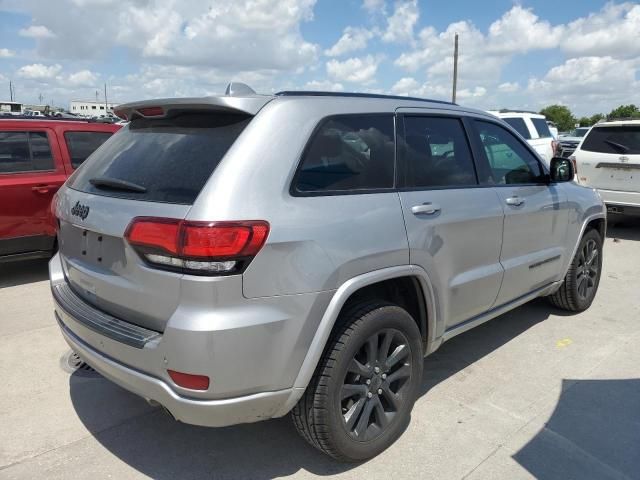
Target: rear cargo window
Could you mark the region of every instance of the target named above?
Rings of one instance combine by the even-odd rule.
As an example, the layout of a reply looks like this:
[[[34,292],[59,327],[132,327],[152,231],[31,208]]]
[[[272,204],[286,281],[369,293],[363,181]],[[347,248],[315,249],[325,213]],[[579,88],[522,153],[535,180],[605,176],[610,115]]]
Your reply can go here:
[[[548,125],[545,119],[541,118],[530,118],[538,134],[538,138],[548,138],[552,137],[552,135]]]
[[[581,149],[587,151],[622,155],[629,154],[640,154],[640,125],[638,126],[593,127],[584,140]]]
[[[503,118],[503,120],[516,130],[523,138],[527,139],[531,139],[531,136],[527,126],[523,118],[517,118]]]
[[[394,167],[395,151],[393,114],[365,114],[363,115],[345,115],[330,117],[324,121],[311,139],[307,147],[301,164],[294,180],[294,192],[338,192],[392,188],[394,183]]]
[[[136,119],[119,131],[91,156],[73,179],[70,188],[94,194],[149,201],[183,204],[192,204],[208,179],[227,151],[244,129],[252,117],[246,115],[228,114],[183,113],[166,119]]]
[[[71,160],[73,168],[79,167],[86,159],[90,155],[109,138],[114,134],[110,132],[73,132],[69,131],[64,134]]]
[[[47,171],[55,169],[54,162],[46,132],[30,132],[6,131],[0,133],[0,173],[15,173],[37,171]]]

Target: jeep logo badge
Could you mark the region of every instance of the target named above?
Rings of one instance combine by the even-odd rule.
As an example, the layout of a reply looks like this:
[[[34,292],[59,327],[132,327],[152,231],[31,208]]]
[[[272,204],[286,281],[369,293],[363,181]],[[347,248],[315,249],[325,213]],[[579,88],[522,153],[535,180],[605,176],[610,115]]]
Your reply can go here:
[[[83,205],[78,201],[71,210],[71,214],[80,218],[83,220],[88,216],[90,208],[87,206]]]

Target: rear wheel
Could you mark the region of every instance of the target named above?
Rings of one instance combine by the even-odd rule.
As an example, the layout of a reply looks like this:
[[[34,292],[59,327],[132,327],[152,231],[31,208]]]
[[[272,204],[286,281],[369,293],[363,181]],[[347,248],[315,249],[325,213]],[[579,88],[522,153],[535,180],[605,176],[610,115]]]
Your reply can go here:
[[[591,229],[584,234],[561,287],[558,291],[548,297],[550,301],[554,306],[570,311],[578,312],[586,310],[591,305],[598,289],[602,265],[602,238],[597,230]]]
[[[391,445],[400,435],[408,422],[421,380],[423,356],[420,332],[413,318],[403,308],[385,303],[370,304],[351,309],[341,320],[341,326],[330,340],[314,375],[303,397],[292,411],[293,422],[301,435],[316,448],[342,461],[358,461],[373,457]]]

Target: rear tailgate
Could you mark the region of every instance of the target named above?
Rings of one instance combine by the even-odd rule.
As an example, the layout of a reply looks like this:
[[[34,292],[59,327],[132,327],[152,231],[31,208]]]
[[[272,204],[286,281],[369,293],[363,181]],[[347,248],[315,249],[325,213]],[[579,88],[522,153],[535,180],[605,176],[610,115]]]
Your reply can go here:
[[[253,117],[246,112],[223,110],[184,109],[182,105],[179,110],[152,118],[136,118],[102,145],[70,179],[66,187],[60,191],[56,212],[60,222],[59,237],[60,253],[66,277],[72,289],[87,302],[114,316],[149,329],[161,332],[178,305],[182,273],[154,268],[146,263],[125,238],[128,227],[135,217],[155,217],[165,219],[184,219],[196,198],[213,171]]]
[[[597,189],[631,192],[640,192],[640,124],[632,125],[596,126],[589,132],[575,154],[579,181]]]

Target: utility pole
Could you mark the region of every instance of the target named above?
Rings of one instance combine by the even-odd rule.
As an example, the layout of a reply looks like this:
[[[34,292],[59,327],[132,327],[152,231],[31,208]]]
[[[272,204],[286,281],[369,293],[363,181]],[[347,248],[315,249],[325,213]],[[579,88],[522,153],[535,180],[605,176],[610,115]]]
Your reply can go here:
[[[39,105],[42,105],[43,99],[43,97],[42,93],[40,93],[38,99],[39,97]]]
[[[10,79],[9,83],[10,95],[10,101],[13,102],[13,92],[12,83]]]
[[[107,91],[106,83],[105,81],[104,85],[104,89],[105,107],[105,115],[107,115],[108,111]]]
[[[96,103],[98,103],[99,97],[99,95],[98,90],[95,91]]]
[[[452,98],[452,103],[456,102],[457,81],[458,59],[458,33],[455,34],[454,53],[453,79]]]

